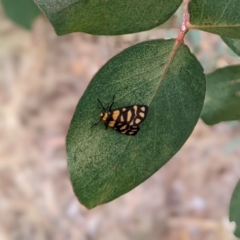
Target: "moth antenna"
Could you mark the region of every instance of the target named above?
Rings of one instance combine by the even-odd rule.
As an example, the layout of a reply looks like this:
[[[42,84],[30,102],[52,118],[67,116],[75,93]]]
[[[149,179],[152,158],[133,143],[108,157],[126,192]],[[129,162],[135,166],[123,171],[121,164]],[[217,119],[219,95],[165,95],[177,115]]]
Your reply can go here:
[[[101,106],[104,111],[106,111],[106,110],[105,106],[104,108],[100,100],[98,99],[97,99]]]
[[[112,99],[110,103],[108,104],[112,103],[111,104],[108,109],[109,109],[110,112],[111,110],[111,109],[114,103],[115,95],[116,94],[114,94]]]

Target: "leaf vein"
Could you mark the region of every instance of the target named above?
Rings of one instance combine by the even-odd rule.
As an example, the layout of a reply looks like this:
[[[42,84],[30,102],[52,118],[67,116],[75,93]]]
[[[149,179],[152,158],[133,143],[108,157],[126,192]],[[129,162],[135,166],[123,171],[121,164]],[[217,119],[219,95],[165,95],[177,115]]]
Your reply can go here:
[[[223,11],[218,21],[217,21],[213,24],[218,24],[216,23],[220,22],[224,15],[229,5],[232,1],[233,0],[229,0],[229,2],[228,2],[223,10]]]
[[[107,84],[105,84],[105,86],[108,85],[106,86],[116,85],[116,83],[120,83],[131,78],[141,75],[147,72],[152,72],[152,71],[157,69],[158,67],[159,69],[159,65],[151,69],[148,69],[146,72],[145,70],[136,74],[125,77],[127,78],[122,78],[118,81],[111,82]],[[161,64],[165,64],[167,62],[161,62],[163,63],[159,63]],[[148,81],[154,80],[152,79]]]

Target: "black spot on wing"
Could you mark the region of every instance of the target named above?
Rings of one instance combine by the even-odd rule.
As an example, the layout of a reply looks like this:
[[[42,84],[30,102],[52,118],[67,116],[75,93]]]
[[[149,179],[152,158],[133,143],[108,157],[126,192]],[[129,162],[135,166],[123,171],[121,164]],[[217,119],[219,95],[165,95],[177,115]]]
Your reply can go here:
[[[137,134],[137,133],[140,129],[139,126],[133,125],[135,126],[123,125],[121,127],[117,127],[114,129],[123,134],[124,134],[133,136]]]
[[[133,136],[137,134],[140,129],[139,126],[133,125],[134,126],[129,126],[129,128],[127,132],[125,134]]]
[[[148,106],[144,105],[137,105],[138,107],[137,112],[137,116],[135,117],[141,119],[141,122],[140,120],[139,124],[145,120],[148,112]]]

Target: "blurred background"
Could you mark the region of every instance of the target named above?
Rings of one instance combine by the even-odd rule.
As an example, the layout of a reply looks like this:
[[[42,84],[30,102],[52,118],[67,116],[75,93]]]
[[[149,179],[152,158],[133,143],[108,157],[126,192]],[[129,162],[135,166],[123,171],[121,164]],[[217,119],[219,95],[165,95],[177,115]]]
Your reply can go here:
[[[11,22],[0,9],[0,240],[153,240],[234,240],[233,232],[234,224],[228,222],[228,208],[232,191],[240,176],[240,122],[221,123],[210,127],[199,121],[191,136],[183,147],[163,168],[142,184],[130,192],[110,203],[88,210],[78,202],[72,190],[67,169],[67,158],[65,150],[65,137],[76,105],[92,77],[104,63],[123,49],[131,45],[148,39],[176,37],[180,24],[176,15],[160,28],[142,33],[116,37],[94,36],[81,33],[75,33],[60,37],[56,36],[52,27],[44,16],[39,16],[34,23],[31,31],[27,31]],[[204,67],[206,74],[217,68],[240,63],[240,59],[224,44],[218,36],[198,31],[190,31],[186,38],[186,42]],[[173,23],[173,30],[167,27]]]

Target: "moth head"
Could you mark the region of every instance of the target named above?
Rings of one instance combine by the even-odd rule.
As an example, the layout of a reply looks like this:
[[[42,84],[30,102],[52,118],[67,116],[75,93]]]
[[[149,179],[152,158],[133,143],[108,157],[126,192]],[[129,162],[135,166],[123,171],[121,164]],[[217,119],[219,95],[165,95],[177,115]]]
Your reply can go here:
[[[103,121],[107,121],[106,120],[108,116],[109,115],[105,112],[104,112],[100,114],[100,119],[102,119]]]

